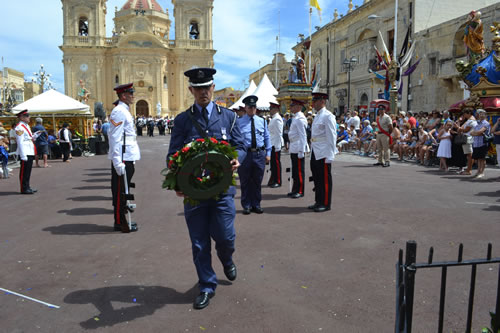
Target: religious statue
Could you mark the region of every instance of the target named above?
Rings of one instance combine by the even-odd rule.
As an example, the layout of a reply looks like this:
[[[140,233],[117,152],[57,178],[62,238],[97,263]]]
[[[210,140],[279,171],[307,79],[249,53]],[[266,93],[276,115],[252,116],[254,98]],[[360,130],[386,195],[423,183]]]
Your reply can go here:
[[[483,25],[481,19],[481,12],[477,11],[471,11],[468,17],[467,22],[465,28],[464,42],[467,48],[468,57],[470,62],[475,62],[475,58],[481,58],[485,51],[483,36]]]
[[[291,67],[289,71],[288,80],[289,83],[308,83],[306,82],[305,69],[305,65],[304,61],[301,57],[297,57],[297,59],[293,59],[291,62]]]
[[[78,100],[82,103],[87,104],[88,100],[90,96],[90,92],[85,88],[85,84],[83,80],[80,80],[79,83]]]
[[[161,111],[162,111],[161,107],[161,103],[159,101],[156,106],[156,110],[157,116],[161,116]]]

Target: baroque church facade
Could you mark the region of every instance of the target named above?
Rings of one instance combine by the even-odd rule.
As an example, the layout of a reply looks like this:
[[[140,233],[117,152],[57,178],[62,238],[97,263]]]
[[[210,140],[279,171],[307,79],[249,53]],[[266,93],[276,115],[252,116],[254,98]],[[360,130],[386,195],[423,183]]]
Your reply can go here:
[[[105,17],[107,12],[106,0],[61,0],[63,7],[64,32],[62,46],[66,95],[80,100],[93,107],[97,102],[101,102],[106,110],[110,111],[117,97],[113,89],[116,85],[133,82],[136,91],[134,104],[130,107],[133,115],[157,116],[157,114],[173,116],[185,110],[194,102],[188,88],[188,81],[183,72],[193,67],[214,67],[213,57],[216,52],[213,48],[212,25],[213,0],[173,0],[175,24],[175,40],[169,40],[171,22],[168,11],[164,11],[156,0],[127,0],[121,9],[115,8],[114,27],[112,37],[106,37]]]

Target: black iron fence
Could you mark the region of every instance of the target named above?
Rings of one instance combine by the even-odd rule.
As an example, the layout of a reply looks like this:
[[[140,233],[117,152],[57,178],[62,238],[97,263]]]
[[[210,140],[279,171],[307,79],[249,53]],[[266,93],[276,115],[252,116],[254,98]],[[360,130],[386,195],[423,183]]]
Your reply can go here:
[[[433,262],[433,256],[434,250],[432,246],[430,249],[427,263],[416,263],[416,258],[417,244],[413,240],[406,243],[406,251],[405,260],[403,264],[403,250],[399,250],[399,257],[396,266],[396,310],[395,333],[411,333],[412,329],[415,281],[415,277],[417,270],[425,268],[441,268],[441,276],[440,297],[438,323],[438,332],[443,333],[443,327],[448,267],[463,266],[471,266],[471,273],[468,305],[466,327],[465,332],[470,333],[472,325],[472,319],[476,281],[477,265],[490,264],[498,263],[499,269],[498,279],[496,293],[496,300],[495,311],[492,318],[493,332],[497,333],[500,329],[500,257],[492,258],[492,244],[488,244],[486,259],[463,260],[463,244],[459,245],[458,257],[457,261]]]

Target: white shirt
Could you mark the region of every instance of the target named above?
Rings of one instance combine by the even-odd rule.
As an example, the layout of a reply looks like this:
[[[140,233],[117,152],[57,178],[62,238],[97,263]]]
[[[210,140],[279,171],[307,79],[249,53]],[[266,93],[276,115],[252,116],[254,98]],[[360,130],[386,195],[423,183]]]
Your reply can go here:
[[[290,143],[289,149],[290,153],[296,153],[300,155],[304,154],[305,152],[309,152],[309,147],[307,143],[307,135],[306,131],[307,125],[307,120],[303,113],[300,111],[294,115],[288,134]]]
[[[109,148],[108,159],[112,160],[113,165],[116,169],[123,161],[133,161],[140,160],[140,151],[137,142],[133,116],[129,113],[129,106],[121,101],[120,101],[118,105],[113,109],[109,118],[110,120],[110,127],[108,132],[109,144]],[[125,142],[126,148],[122,158],[122,149],[124,137],[125,133]]]
[[[325,158],[328,163],[334,160],[334,155],[338,152],[336,147],[337,135],[336,129],[337,127],[335,116],[325,108],[318,111],[313,121],[311,129],[311,150],[313,151],[316,160]]]
[[[270,140],[271,144],[275,149],[275,151],[280,151],[282,146],[283,146],[283,122],[282,117],[278,114],[280,113],[275,113],[270,121],[269,126],[269,128]]]
[[[354,125],[356,131],[360,129],[360,118],[358,116],[354,116],[349,119],[347,123],[349,129],[351,125]]]
[[[17,153],[21,160],[26,161],[28,158],[28,156],[35,156],[34,142],[33,144],[32,134],[31,130],[28,124],[27,124],[22,121],[21,120],[15,128],[16,139],[17,143]]]

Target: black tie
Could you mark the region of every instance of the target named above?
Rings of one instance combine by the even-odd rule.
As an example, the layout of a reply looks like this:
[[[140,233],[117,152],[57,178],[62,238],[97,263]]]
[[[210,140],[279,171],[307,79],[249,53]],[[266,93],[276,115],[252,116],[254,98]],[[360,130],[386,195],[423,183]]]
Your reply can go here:
[[[202,114],[206,124],[208,127],[208,121],[209,123],[208,116],[208,111],[204,106],[202,109]]]
[[[256,148],[257,146],[256,139],[255,128],[254,119],[255,118],[251,117],[251,148]]]

